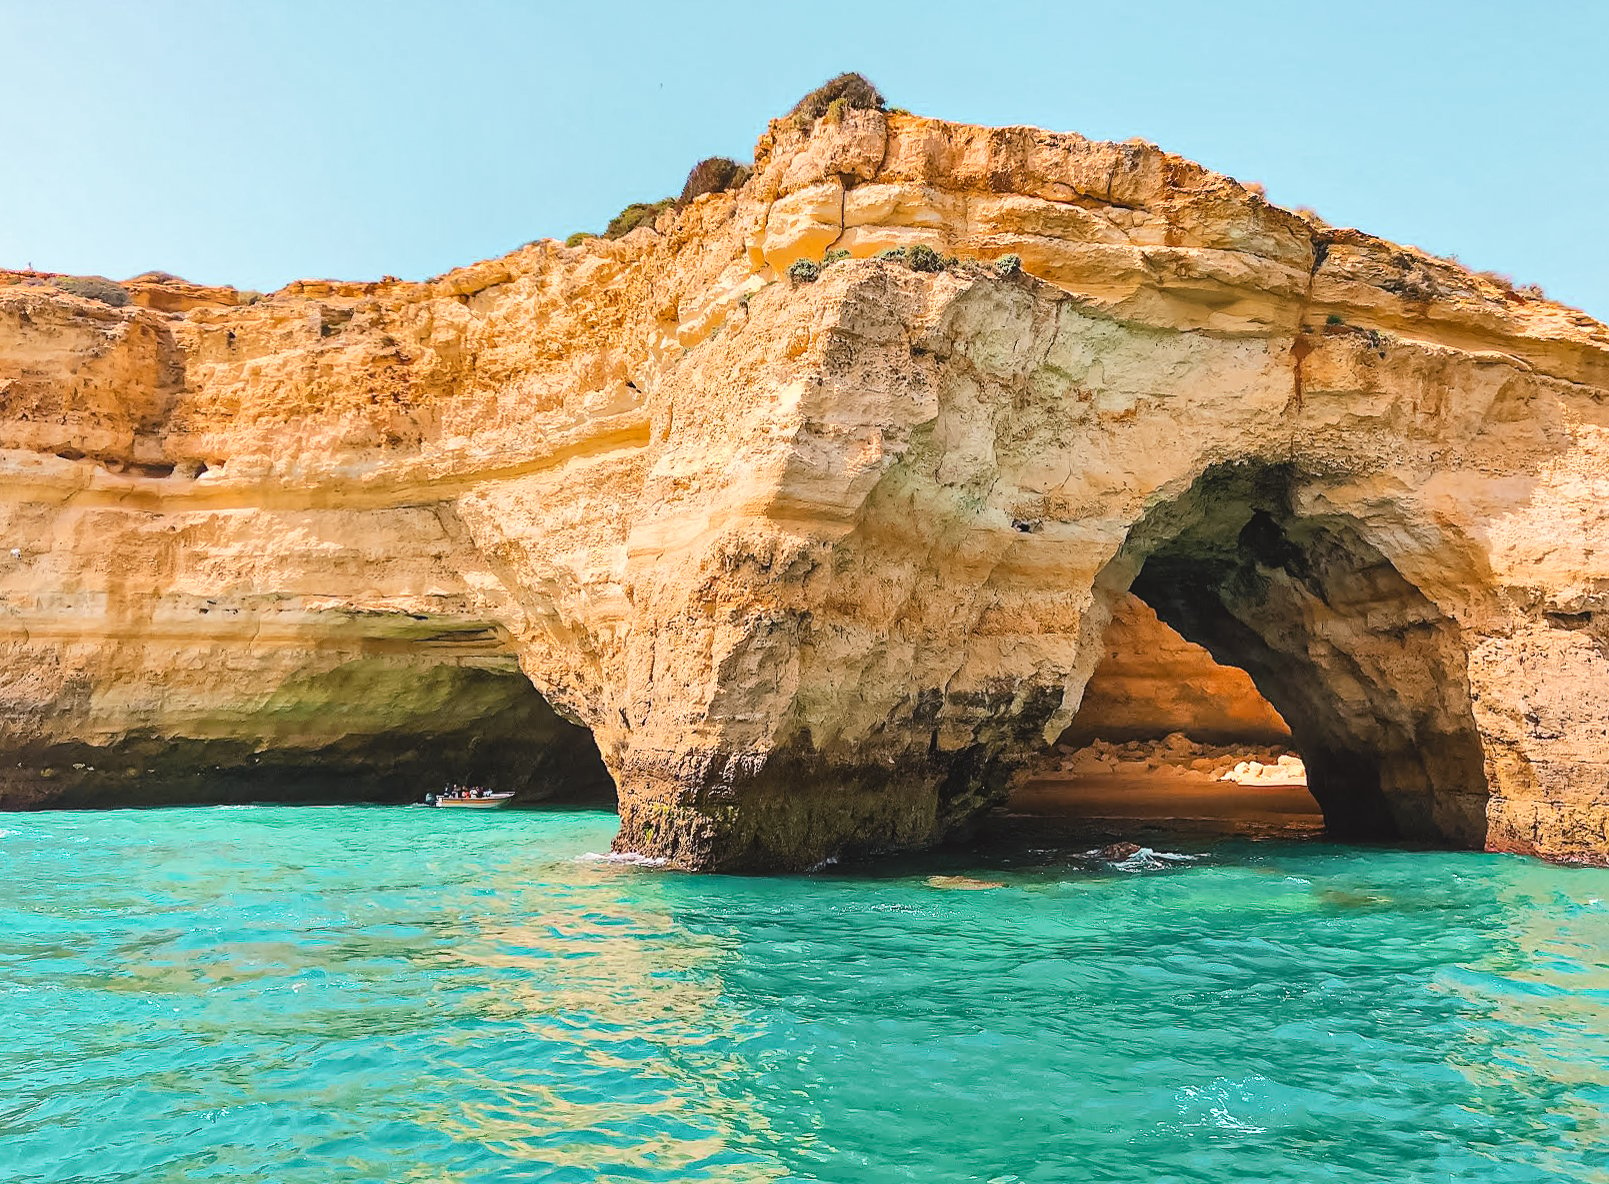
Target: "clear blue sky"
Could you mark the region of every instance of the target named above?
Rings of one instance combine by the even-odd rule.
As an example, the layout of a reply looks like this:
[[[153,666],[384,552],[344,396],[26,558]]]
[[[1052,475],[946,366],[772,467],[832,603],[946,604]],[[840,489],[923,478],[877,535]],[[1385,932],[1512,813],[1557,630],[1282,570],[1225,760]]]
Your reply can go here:
[[[1024,4],[837,0],[542,4],[501,0],[0,0],[0,63],[7,109],[0,123],[0,264],[123,277],[157,267],[198,280],[267,289],[302,276],[421,278],[547,236],[599,228],[625,203],[676,192],[693,161],[718,152],[746,160],[764,123],[825,77],[848,68],[867,73],[893,104],[935,116],[987,124],[1027,123],[1115,140],[1138,135],[1240,178],[1264,182],[1271,199],[1545,286],[1551,295],[1609,319],[1609,3],[1604,0],[1353,0],[1331,4],[1265,0],[1068,0]]]

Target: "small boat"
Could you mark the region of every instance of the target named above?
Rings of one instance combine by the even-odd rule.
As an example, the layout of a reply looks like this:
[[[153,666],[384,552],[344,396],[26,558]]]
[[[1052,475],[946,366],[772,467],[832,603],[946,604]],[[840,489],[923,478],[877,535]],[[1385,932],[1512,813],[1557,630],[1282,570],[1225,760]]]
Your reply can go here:
[[[502,792],[456,786],[439,794],[426,795],[426,804],[437,807],[447,808],[492,809],[504,806],[516,795],[512,792]]]

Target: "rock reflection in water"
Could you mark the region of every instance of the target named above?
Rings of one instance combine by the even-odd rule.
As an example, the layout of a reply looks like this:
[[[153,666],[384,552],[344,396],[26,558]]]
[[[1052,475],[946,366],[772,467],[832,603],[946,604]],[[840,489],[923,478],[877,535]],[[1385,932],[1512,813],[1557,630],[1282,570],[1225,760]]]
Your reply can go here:
[[[442,818],[434,811],[333,809],[31,815],[6,822],[0,864],[28,889],[0,895],[0,1184],[202,1181],[626,1184],[890,1184],[895,1181],[1260,1180],[1411,1184],[1605,1184],[1609,1074],[1609,870],[1557,868],[1513,857],[1212,837],[1168,847],[1052,848],[1037,822],[1030,845],[897,860],[798,877],[694,876],[576,859],[608,842],[614,819],[600,813]]]
[[[587,1180],[637,1179],[641,1171],[676,1180],[716,1179],[737,1184],[774,1180],[780,1173],[757,1159],[767,1142],[764,1117],[730,1085],[742,1078],[743,1065],[732,1049],[743,1037],[742,1020],[722,1004],[719,964],[732,944],[712,935],[693,935],[678,926],[669,911],[652,907],[652,873],[620,865],[576,862],[573,889],[549,883],[533,894],[527,869],[511,866],[450,906],[456,917],[440,924],[430,962],[440,981],[432,1006],[474,1011],[478,1022],[447,1039],[441,1066],[453,1078],[452,1096],[421,1116],[461,1141],[481,1143],[510,1158],[586,1174]]]
[[[1502,861],[1486,857],[1496,875],[1488,947],[1481,959],[1443,969],[1435,978],[1435,988],[1462,999],[1469,1010],[1483,1016],[1483,1030],[1494,1036],[1467,1044],[1467,1054],[1448,1059],[1478,1093],[1496,1106],[1518,1102],[1546,1116],[1547,1135],[1609,1165],[1609,902],[1599,895],[1605,883],[1597,872],[1573,873],[1528,862]],[[1609,1181],[1609,1169],[1587,1179]]]

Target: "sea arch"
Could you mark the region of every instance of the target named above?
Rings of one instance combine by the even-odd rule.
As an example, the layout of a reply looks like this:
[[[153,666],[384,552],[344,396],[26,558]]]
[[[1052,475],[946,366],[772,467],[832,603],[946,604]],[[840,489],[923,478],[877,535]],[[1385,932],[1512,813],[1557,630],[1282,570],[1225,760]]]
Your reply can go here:
[[[1337,837],[1422,840],[1457,846],[1481,846],[1486,836],[1487,779],[1467,675],[1469,656],[1459,627],[1367,539],[1367,526],[1345,513],[1302,512],[1301,475],[1293,465],[1252,461],[1212,465],[1178,497],[1150,508],[1096,584],[1106,597],[1121,586],[1149,605],[1161,620],[1226,664],[1244,669],[1291,729],[1291,739],[1307,764],[1309,789],[1323,811],[1328,832]]]
[[[699,623],[713,677],[706,698],[672,698],[681,726],[662,738],[655,711],[636,720],[618,751],[623,846],[711,867],[804,867],[833,855],[921,845],[960,833],[1001,795],[1015,767],[1061,734],[1076,713],[1115,598],[1132,589],[1186,636],[1249,671],[1313,756],[1312,784],[1335,833],[1598,858],[1609,812],[1584,786],[1604,779],[1609,747],[1560,726],[1573,717],[1602,736],[1609,707],[1586,671],[1606,671],[1598,612],[1550,574],[1543,536],[1552,517],[1574,513],[1552,469],[1589,470],[1605,441],[1595,400],[1523,359],[1459,353],[1443,343],[1314,315],[1299,303],[1244,314],[1233,332],[1121,317],[1026,277],[922,277],[878,262],[845,265],[791,299],[808,304],[817,331],[801,360],[811,377],[769,405],[763,481],[738,487],[746,517],[704,534],[697,604],[678,591],[667,600],[669,628],[631,637],[654,650],[656,673],[687,665],[680,622]],[[789,309],[752,305],[745,334]]]

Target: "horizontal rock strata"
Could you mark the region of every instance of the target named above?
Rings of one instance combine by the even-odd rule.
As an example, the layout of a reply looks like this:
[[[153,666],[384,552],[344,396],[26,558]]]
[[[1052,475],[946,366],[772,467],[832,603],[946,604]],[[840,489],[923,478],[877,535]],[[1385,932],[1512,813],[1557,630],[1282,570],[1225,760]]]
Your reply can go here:
[[[621,846],[706,868],[803,868],[833,855],[927,844],[960,830],[1000,794],[1013,767],[1066,730],[1102,653],[1108,622],[1132,593],[1214,658],[1246,669],[1287,725],[1337,830],[1596,861],[1609,854],[1609,496],[1609,331],[1588,317],[1422,253],[1272,206],[1249,188],[1150,146],[850,109],[803,127],[774,122],[741,189],[701,197],[614,241],[540,242],[426,283],[301,283],[262,298],[146,279],[129,307],[112,308],[19,272],[0,287],[0,806],[231,797],[343,770],[378,794],[421,791],[452,767],[539,793],[587,768],[593,742],[620,794]],[[956,259],[935,271],[911,267],[916,245]],[[844,251],[810,283],[787,270]]]

